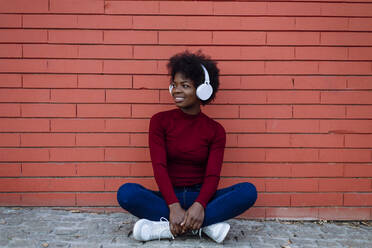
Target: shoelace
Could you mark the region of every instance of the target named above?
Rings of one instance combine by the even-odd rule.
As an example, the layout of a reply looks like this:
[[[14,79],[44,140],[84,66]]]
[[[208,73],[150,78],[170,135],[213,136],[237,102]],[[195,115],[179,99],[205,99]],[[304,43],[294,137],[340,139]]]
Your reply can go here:
[[[161,217],[160,220],[160,222],[167,222],[169,227],[169,222],[165,217]],[[167,231],[167,229],[162,229],[164,230],[160,231],[159,235],[158,239],[159,237],[159,242],[161,238],[161,234],[165,231]],[[169,229],[169,231],[172,237],[172,239],[176,239],[175,238],[173,235],[170,231]]]
[[[202,238],[202,233],[201,235],[202,231],[202,228],[201,228],[197,230],[193,230],[191,231],[193,235],[195,235],[199,234],[199,237]]]

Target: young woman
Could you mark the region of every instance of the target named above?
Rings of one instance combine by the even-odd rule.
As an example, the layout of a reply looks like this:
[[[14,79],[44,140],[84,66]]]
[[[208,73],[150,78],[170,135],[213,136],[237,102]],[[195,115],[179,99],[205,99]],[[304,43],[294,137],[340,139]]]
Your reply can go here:
[[[240,183],[227,188],[217,190],[223,158],[226,139],[225,130],[220,124],[202,113],[201,106],[209,103],[214,99],[219,86],[219,70],[214,62],[200,52],[194,54],[186,51],[170,58],[167,66],[170,73],[171,79],[169,90],[177,108],[169,111],[159,112],[151,118],[149,130],[149,144],[154,176],[160,191],[151,191],[138,184],[128,183],[121,186],[116,195],[120,206],[139,218],[134,227],[133,234],[135,239],[143,241],[164,238],[173,238],[188,231],[202,231],[218,243],[222,242],[228,233],[230,226],[224,221],[242,214],[256,202],[257,194],[255,186],[249,183]]]

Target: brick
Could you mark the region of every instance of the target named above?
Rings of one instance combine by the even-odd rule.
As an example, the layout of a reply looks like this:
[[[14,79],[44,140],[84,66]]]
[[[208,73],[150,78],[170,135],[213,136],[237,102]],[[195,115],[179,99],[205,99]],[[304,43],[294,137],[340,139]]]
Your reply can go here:
[[[78,15],[77,18],[77,25],[79,28],[100,29],[128,29],[132,28],[132,16],[124,16],[102,15]]]
[[[20,145],[20,135],[15,133],[0,133],[0,146],[5,147],[19,147]]]
[[[371,206],[372,204],[372,193],[345,193],[344,196],[344,205],[347,206]]]
[[[240,17],[240,23],[241,29],[246,30],[291,30],[295,29],[295,18],[293,17],[261,17],[243,16],[245,17]],[[230,18],[232,17],[227,17]]]
[[[22,87],[22,76],[19,74],[0,74],[0,88],[5,87]]]
[[[131,115],[131,106],[128,104],[78,104],[77,107],[77,116],[80,117],[130,117]]]
[[[295,47],[295,49],[296,59],[305,60],[347,60],[348,58],[348,48],[344,47]]]
[[[347,88],[352,89],[372,89],[372,77],[348,77],[347,82]]]
[[[265,160],[265,150],[261,149],[247,148],[225,148],[224,159],[225,162],[261,162]]]
[[[114,45],[116,46],[103,45],[105,46],[99,45],[82,45],[84,46],[79,46],[79,55],[77,55],[81,58],[99,58],[116,59],[120,58],[123,59],[132,58],[132,47],[130,46],[122,46]]]
[[[343,208],[340,207],[336,208],[319,208],[319,219],[336,220],[347,220],[352,221],[357,219],[358,220],[370,220],[369,209],[367,208]]]
[[[134,75],[133,78],[133,88],[140,89],[156,89],[161,88],[163,89],[168,87],[169,83],[169,78],[168,76],[160,75]]]
[[[286,194],[280,193],[282,194],[268,193],[261,193],[258,198],[254,205],[257,207],[276,206],[274,207],[285,206],[290,206],[290,194]]]
[[[20,117],[21,115],[21,109],[20,104],[0,104],[0,117]]]
[[[48,60],[48,72],[55,73],[101,73],[102,71],[102,63],[104,62],[97,60],[69,60],[65,59],[55,60],[52,59]]]
[[[187,24],[189,19],[184,16],[133,16],[133,28],[136,29],[152,29],[150,30],[174,29],[183,30],[187,28]],[[171,2],[167,2],[168,4]]]
[[[174,109],[174,105],[163,105],[155,104],[157,105],[151,104],[152,105],[146,104],[133,104],[132,107],[132,117],[141,118],[145,117],[148,118],[152,117],[155,113],[168,110]]]
[[[151,163],[135,163],[131,165],[131,176],[148,176],[153,177],[153,171]]]
[[[370,106],[346,106],[346,117],[349,118],[371,118],[372,116],[372,108],[371,110]]]
[[[297,76],[299,77],[294,77],[294,88],[297,89],[345,89],[346,87],[347,78],[343,77],[321,76]]]
[[[212,38],[214,34],[212,36],[212,32],[202,31],[159,31],[159,44],[190,44],[212,44]]]
[[[74,146],[75,144],[75,134],[71,134],[51,133],[22,133],[21,136],[21,146],[24,147],[40,147],[61,146]]]
[[[268,192],[313,192],[318,190],[318,180],[316,179],[311,179],[308,178],[304,179],[267,179],[265,183],[265,191]]]
[[[156,74],[158,66],[156,61],[142,61],[136,60],[138,61],[124,60],[104,60],[103,63],[103,71],[104,73],[123,74]]]
[[[130,176],[131,174],[131,168],[132,164],[128,163],[78,163],[77,166],[77,175],[80,176]]]
[[[371,29],[372,20],[369,18],[349,18],[349,30],[352,31],[370,31]]]
[[[265,120],[253,120],[233,119],[222,119],[218,121],[225,127],[226,132],[231,133],[239,133],[244,132],[248,133],[265,132]]]
[[[321,15],[328,16],[372,16],[372,8],[369,4],[347,3],[336,3],[338,4],[330,3],[322,3],[320,4],[321,10]]]
[[[236,31],[238,32],[230,31],[214,31],[213,34],[213,44],[224,45],[261,45],[265,44],[266,37],[266,33],[264,32],[252,32]],[[235,37],[232,40],[231,37]]]
[[[47,31],[45,30],[37,30],[17,29],[2,29],[4,30],[0,30],[0,43],[40,43],[47,42]]]
[[[320,129],[319,131],[323,133],[372,133],[372,123],[368,120],[320,120]]]
[[[113,119],[110,119],[106,120],[106,132],[148,132],[149,124],[149,120],[147,119],[123,119],[117,120]]]
[[[101,178],[37,178],[15,178],[13,179],[0,179],[0,187],[3,191],[12,192],[63,192],[86,191],[104,191],[104,180]]]
[[[371,104],[372,102],[372,92],[368,91],[328,91],[324,92],[321,92],[321,103],[330,104]]]
[[[242,22],[243,18],[238,17],[234,17],[228,16],[230,17],[220,16],[190,16],[185,19],[186,23],[185,24],[186,28],[184,29],[195,30],[238,30],[249,29],[249,27],[245,27],[242,26]],[[250,24],[248,22],[247,26]]]
[[[137,59],[168,59],[175,54],[185,50],[189,48],[185,46],[134,46],[133,51],[134,55],[132,56]]]
[[[241,134],[239,135],[238,136],[238,146],[241,147],[290,147],[290,136],[286,134]]]
[[[263,2],[221,2],[217,1],[219,2],[214,2],[214,6],[213,10],[215,15],[263,15],[267,14],[266,10],[267,8],[267,3]]]
[[[347,179],[341,178],[333,179],[335,178],[328,178],[326,179],[319,179],[319,191],[322,192],[351,192],[355,191],[362,192],[366,192],[371,191],[372,187],[371,186],[371,180],[369,179],[364,179],[358,178],[354,179],[348,178]]]
[[[240,87],[237,88],[239,89],[291,89],[293,88],[293,84],[292,82],[293,78],[286,76],[268,76],[264,75],[266,76],[242,76],[241,79],[241,83]]]
[[[55,15],[57,14],[50,15],[46,14],[48,15],[42,14],[44,15],[23,15],[23,27],[26,28],[77,28],[78,26],[78,19],[76,15]]]
[[[106,1],[105,4],[105,13],[108,14],[158,14],[159,12],[159,2],[157,1]]]
[[[50,12],[55,13],[104,13],[104,1],[102,0],[66,0],[62,1],[58,0],[50,0]]]
[[[292,194],[291,197],[291,206],[304,207],[309,207],[322,206],[326,207],[335,206],[342,206],[343,204],[343,194],[341,193],[304,193],[302,194]]]
[[[269,132],[292,133],[307,133],[318,132],[319,130],[319,121],[317,120],[266,120],[266,127],[267,125],[266,131]]]
[[[59,102],[80,103],[86,103],[84,102],[93,103],[97,103],[102,102],[102,104],[105,100],[105,91],[102,89],[52,89],[51,92],[51,101],[54,102]]]
[[[274,59],[279,60],[283,60],[294,59],[295,57],[295,48],[293,47],[264,47],[248,46],[246,47],[241,47],[241,59],[246,59],[246,60],[250,59],[267,60]]]
[[[345,118],[346,116],[346,110],[345,106],[335,105],[294,105],[293,108],[293,117],[296,118]]]
[[[297,149],[280,148],[276,149],[267,149],[266,152],[266,161],[281,162],[311,162],[318,161],[318,150],[316,149],[309,149],[305,148]]]
[[[370,45],[372,41],[372,33],[349,32],[348,32],[322,32],[321,35],[320,40],[320,44],[323,45],[333,45],[352,46],[364,45],[366,46]]]
[[[21,28],[22,26],[22,15],[2,14],[0,14],[0,28]],[[1,13],[1,9],[0,11]]]
[[[133,147],[147,147],[148,145],[148,134],[136,133],[138,134],[130,134],[130,145]]]
[[[296,29],[299,30],[309,30],[314,31],[312,30],[337,31],[343,31],[348,30],[348,23],[349,19],[347,18],[339,18],[331,17],[333,18],[325,17],[296,17]]]
[[[246,219],[250,219],[254,220],[263,219],[265,218],[265,214],[266,208],[261,207],[259,208],[253,207],[249,209],[242,214],[236,217],[237,219],[241,218]]]
[[[21,107],[22,117],[76,117],[76,106],[73,104],[22,104]]]
[[[232,186],[233,185],[244,182],[249,182],[253,184],[256,188],[259,193],[258,196],[259,197],[260,192],[264,192],[266,190],[264,190],[265,188],[264,179],[252,178],[221,178],[218,188],[219,189],[220,189]]]
[[[253,74],[264,74],[264,72],[265,62],[261,61],[221,61],[220,63],[219,61],[220,74],[225,75],[244,74],[242,75]]]
[[[326,163],[318,164],[302,164],[298,163],[300,164],[292,164],[290,165],[291,169],[291,176],[294,177],[342,177],[343,175],[343,165],[341,164],[324,164]]]
[[[301,220],[314,219],[318,219],[318,209],[313,207],[309,208],[303,208],[305,207],[298,208],[292,207],[288,208],[284,208],[283,207],[279,208],[267,208],[266,211],[266,218],[268,219],[273,218],[278,219],[292,219],[296,220],[297,219]]]
[[[364,148],[368,148],[372,147],[372,135],[370,134],[348,134],[346,135],[345,136],[345,147],[355,147]]]
[[[23,77],[23,87],[26,88],[76,88],[77,86],[77,77],[76,75],[72,75],[50,74],[24,74]]]
[[[240,118],[291,118],[292,116],[292,107],[289,105],[243,105],[241,106],[240,107]]]
[[[159,101],[159,91],[157,90],[145,90],[135,89],[133,90],[106,90],[106,102],[123,103],[158,103]]]
[[[215,103],[222,104],[259,104],[266,103],[266,92],[260,91],[232,91],[224,90],[226,91],[222,91],[218,92],[218,95],[215,100]]]
[[[14,72],[15,73],[35,73],[46,72],[47,70],[47,61],[45,60],[39,60],[13,59],[3,59],[1,60],[0,61],[0,72],[10,73]]]
[[[242,177],[247,176],[255,178],[258,177],[287,177],[291,174],[291,169],[289,165],[268,163],[269,164],[257,163],[224,163],[222,167],[221,176],[232,177]]]
[[[1,148],[0,151],[0,161],[9,162],[33,161],[48,161],[49,159],[49,154],[48,149],[30,148]]]
[[[51,122],[51,131],[56,132],[101,132],[105,130],[105,120],[99,119],[52,119]]]
[[[159,4],[159,13],[161,14],[184,15],[212,15],[213,13],[213,2],[197,2],[183,1],[179,2],[165,1],[167,2],[160,1]]]
[[[77,43],[82,44],[80,43],[91,44],[102,43],[103,41],[103,32],[98,30],[49,30],[48,33],[48,42],[51,43],[68,43],[75,44]]]
[[[23,57],[26,58],[77,58],[78,56],[78,47],[73,45],[53,45],[49,44],[45,45],[44,44],[40,45],[30,44],[24,44],[23,47]]]
[[[22,193],[22,200],[20,205],[23,206],[40,206],[44,207],[49,206],[75,206],[75,193]]]
[[[51,148],[50,151],[50,161],[100,161],[104,160],[104,149],[102,148]]]
[[[231,105],[206,105],[202,110],[206,115],[212,118],[239,118],[239,106]]]
[[[158,188],[154,179],[152,178],[141,178],[137,177],[139,178],[109,178],[105,179],[105,190],[108,191],[117,191],[121,185],[125,184],[126,183],[137,183],[147,188],[148,189],[158,191]]]
[[[326,162],[370,162],[372,161],[371,150],[359,149],[321,149],[319,152],[319,161]]]
[[[61,177],[76,176],[76,171],[75,164],[71,163],[23,163],[22,166],[22,176],[25,177]]]
[[[269,45],[319,45],[320,43],[320,33],[318,32],[277,32],[273,31],[275,32],[267,32],[267,39],[266,44]]]
[[[347,177],[372,177],[372,168],[371,164],[345,164],[344,167],[344,176]]]
[[[311,16],[315,15],[316,16],[321,14],[321,10],[320,5],[319,3],[314,3],[294,2],[268,2],[267,5],[267,14],[272,15],[294,15],[299,16],[297,15],[306,16]]]
[[[319,62],[319,73],[322,74],[338,74],[342,75],[355,74],[372,74],[371,67],[371,63],[369,62],[328,62],[323,61]]]
[[[126,161],[130,162],[135,161],[150,161],[150,156],[149,149],[147,148],[106,148],[105,151],[105,161]]]
[[[343,135],[331,134],[291,134],[291,145],[294,147],[343,147],[344,145],[344,137]]]
[[[2,89],[0,93],[0,102],[49,102],[49,90],[45,89]]]
[[[104,147],[111,146],[128,146],[129,144],[129,134],[123,134],[119,133],[113,134],[102,134],[90,133],[88,134],[77,134],[76,137],[76,145],[79,146],[106,146]]]
[[[142,31],[126,30],[123,30],[119,31],[104,31],[104,43],[107,44],[157,44],[158,42],[158,35],[156,31]]]
[[[318,62],[306,61],[269,61],[265,62],[265,73],[268,74],[317,74],[318,72]]]
[[[368,47],[349,47],[348,49],[349,53],[349,57],[347,57],[351,60],[371,60],[372,58],[372,48]]]
[[[0,124],[0,131],[3,132],[41,132],[45,131],[49,132],[50,127],[49,122],[49,120],[41,119],[35,119],[27,118],[29,119],[15,118],[2,118]]]
[[[0,44],[0,57],[9,58],[17,58],[22,57],[22,46],[17,44]]]
[[[241,76],[220,76],[220,84],[219,88],[222,89],[243,89],[243,87],[248,87],[245,85],[241,85]]]
[[[0,206],[19,206],[21,203],[21,194],[17,193],[0,193]]]
[[[21,174],[21,164],[11,163],[13,164],[0,163],[0,178],[3,177],[19,177]]]
[[[116,195],[116,193],[103,193],[99,192],[101,193],[77,193],[76,196],[77,202],[77,206],[114,206],[118,205]]]
[[[113,88],[131,88],[132,86],[132,76],[128,75],[78,75],[78,88],[102,88],[106,89]]]
[[[48,12],[48,0],[35,0],[31,2],[32,1],[24,0],[13,0],[15,1],[0,0],[0,13],[12,13],[16,12],[23,13],[43,13]]]

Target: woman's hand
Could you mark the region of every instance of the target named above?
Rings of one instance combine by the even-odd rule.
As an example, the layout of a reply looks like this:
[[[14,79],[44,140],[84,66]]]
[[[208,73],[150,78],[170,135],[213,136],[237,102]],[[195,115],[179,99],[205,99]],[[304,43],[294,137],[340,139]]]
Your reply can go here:
[[[181,224],[182,222],[185,218],[185,210],[179,205],[181,204],[177,202],[169,205],[170,213],[169,221],[170,223],[170,229],[173,235],[176,236],[182,233],[182,228]]]
[[[188,230],[196,230],[200,229],[204,220],[204,209],[202,205],[198,202],[194,202],[192,206],[186,211],[184,220],[181,224],[182,228],[182,233],[186,232]]]

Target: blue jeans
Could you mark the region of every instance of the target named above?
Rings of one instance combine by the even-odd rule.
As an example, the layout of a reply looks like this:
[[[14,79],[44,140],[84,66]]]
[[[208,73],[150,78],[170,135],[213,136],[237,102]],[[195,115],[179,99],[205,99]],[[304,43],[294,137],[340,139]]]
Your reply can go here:
[[[240,183],[229,187],[217,190],[213,197],[208,203],[205,209],[205,216],[202,226],[206,226],[227,220],[235,217],[241,214],[251,207],[255,202],[257,198],[257,192],[255,186],[250,183]],[[120,187],[117,193],[117,199],[121,207],[137,217],[155,221],[159,221],[161,217],[169,218],[169,209],[167,204],[163,198],[160,192],[147,189],[139,184],[131,183],[126,183]],[[183,209],[187,210],[194,202],[200,191],[201,185],[192,185],[194,186],[174,187],[175,193]]]

